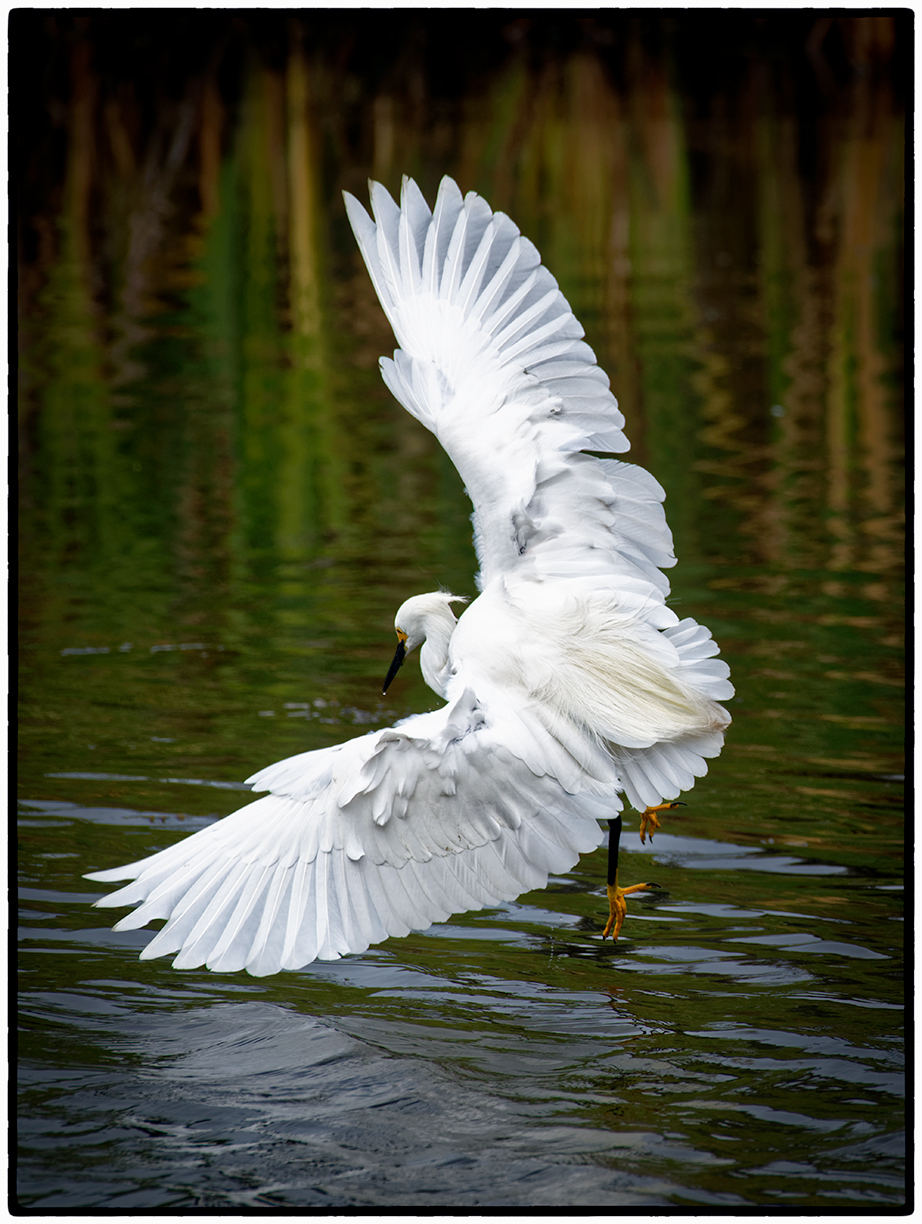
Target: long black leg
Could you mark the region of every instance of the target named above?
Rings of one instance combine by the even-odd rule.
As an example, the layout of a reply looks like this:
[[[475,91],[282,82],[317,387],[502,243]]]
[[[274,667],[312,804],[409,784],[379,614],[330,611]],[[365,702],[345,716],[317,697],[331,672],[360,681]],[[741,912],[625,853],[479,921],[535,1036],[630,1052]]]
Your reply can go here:
[[[622,819],[620,813],[615,817],[608,820],[609,831],[608,852],[608,864],[607,883],[609,887],[613,887],[616,883],[618,867],[620,839],[622,828]]]
[[[603,939],[610,934],[616,941],[626,909],[617,884],[620,838],[622,830],[622,818],[619,814],[608,820],[609,832],[608,851],[607,894],[609,902],[609,917],[602,935]]]
[[[618,885],[618,867],[620,840],[622,829],[621,814],[616,816],[608,820],[609,832],[607,889],[610,910],[608,921],[603,931],[603,938],[610,935],[617,941],[626,912],[625,895],[657,886],[643,882],[622,890]]]

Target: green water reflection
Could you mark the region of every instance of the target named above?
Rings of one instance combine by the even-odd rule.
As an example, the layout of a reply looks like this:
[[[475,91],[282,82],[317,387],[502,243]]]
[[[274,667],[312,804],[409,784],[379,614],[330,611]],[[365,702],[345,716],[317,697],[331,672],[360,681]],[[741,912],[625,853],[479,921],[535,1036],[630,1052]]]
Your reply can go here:
[[[334,57],[297,26],[278,55],[259,44],[236,61],[233,90],[217,52],[190,70],[189,89],[146,120],[142,95],[102,72],[93,30],[56,41],[72,94],[60,132],[60,182],[24,220],[21,277],[19,795],[47,805],[24,831],[21,860],[34,914],[54,917],[57,934],[23,946],[23,988],[65,998],[94,988],[137,1014],[241,996],[331,1020],[351,1037],[456,1070],[625,1138],[596,1163],[647,1177],[617,1202],[899,1203],[899,1179],[876,1183],[886,1136],[899,1129],[903,796],[901,269],[904,123],[891,73],[896,17],[846,19],[822,43],[832,64],[837,37],[864,66],[807,113],[793,108],[783,62],[756,64],[743,83],[717,82],[708,100],[687,83],[682,59],[635,33],[539,56],[529,34],[456,96],[364,71],[357,51]],[[269,761],[359,733],[434,701],[414,668],[380,701],[397,604],[439,584],[473,595],[469,510],[458,476],[432,438],[389,398],[375,363],[395,345],[350,236],[339,196],[373,174],[395,190],[404,171],[416,175],[430,199],[443,172],[508,212],[539,247],[584,326],[625,412],[633,453],[663,483],[678,556],[672,604],[712,627],[738,688],[726,750],[649,853],[631,842],[630,868],[665,891],[632,911],[629,952],[600,949],[602,851],[543,893],[336,965],[266,982],[233,982],[133,961],[147,937],[104,937],[81,875],[175,838],[178,821],[234,811],[243,796],[229,787]],[[39,1067],[112,1055],[59,1000],[41,1008],[22,1050]],[[165,814],[167,825],[122,825],[54,815],[56,804]],[[25,1109],[54,1112],[55,1095],[37,1091]],[[523,1033],[544,1067],[517,1063]],[[667,1136],[653,1149],[636,1135]]]

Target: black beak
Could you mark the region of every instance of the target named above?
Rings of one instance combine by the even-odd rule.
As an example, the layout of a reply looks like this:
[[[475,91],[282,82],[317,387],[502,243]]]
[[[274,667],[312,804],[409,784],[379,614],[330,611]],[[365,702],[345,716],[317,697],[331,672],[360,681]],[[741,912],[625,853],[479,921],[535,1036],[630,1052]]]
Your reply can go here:
[[[405,641],[401,640],[398,645],[397,649],[385,679],[382,691],[382,695],[386,694],[387,690],[406,658],[407,653],[406,648]]]

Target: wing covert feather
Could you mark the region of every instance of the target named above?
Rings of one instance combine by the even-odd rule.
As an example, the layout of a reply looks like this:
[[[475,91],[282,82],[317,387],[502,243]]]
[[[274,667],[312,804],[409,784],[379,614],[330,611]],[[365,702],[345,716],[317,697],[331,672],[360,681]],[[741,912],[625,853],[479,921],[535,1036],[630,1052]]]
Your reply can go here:
[[[602,839],[597,819],[600,810],[612,814],[621,806],[611,779],[575,771],[566,779],[571,787],[578,776],[579,790],[573,794],[554,776],[548,761],[571,759],[537,723],[522,723],[510,738],[508,710],[495,721],[468,690],[440,710],[332,748],[299,755],[260,771],[250,782],[272,792],[176,845],[135,864],[89,878],[134,878],[126,887],[96,903],[103,906],[138,905],[115,929],[136,929],[155,917],[169,919],[142,954],[145,959],[174,952],[176,968],[243,969],[258,976],[366,949],[370,943],[447,919],[453,913],[494,904],[546,883],[549,872],[565,871]],[[509,747],[509,742],[537,738],[531,766]],[[407,800],[401,814],[394,798],[399,793]]]
[[[648,474],[624,464],[606,465],[582,453],[589,450],[619,453],[628,449],[623,416],[568,304],[535,248],[504,213],[494,213],[475,192],[462,197],[455,183],[445,178],[431,215],[416,184],[405,179],[399,207],[379,183],[371,185],[372,220],[354,197],[346,193],[346,208],[374,285],[400,346],[392,359],[381,358],[382,377],[396,398],[437,436],[459,470],[474,506],[475,542],[481,567],[478,583],[482,590],[493,578],[534,562],[544,577],[567,577],[575,563],[603,565],[610,574],[645,572],[661,599],[669,588],[658,568],[675,564],[660,497],[652,502]],[[619,513],[621,498],[629,502],[639,494],[644,498],[643,539],[654,533],[663,543],[651,553],[638,538],[639,520]],[[564,551],[546,547],[551,526],[561,529],[580,524]],[[612,546],[611,520],[597,514],[600,495],[613,513],[622,547]]]

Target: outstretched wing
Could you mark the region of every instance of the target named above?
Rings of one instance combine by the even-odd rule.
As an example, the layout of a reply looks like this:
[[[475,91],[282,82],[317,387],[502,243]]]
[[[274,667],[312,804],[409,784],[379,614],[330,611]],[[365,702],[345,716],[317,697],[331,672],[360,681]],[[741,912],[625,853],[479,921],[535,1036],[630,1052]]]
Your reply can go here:
[[[630,717],[596,723],[595,732],[610,739],[624,793],[638,809],[677,795],[707,771],[704,758],[718,754],[729,715],[715,703],[733,696],[727,669],[707,628],[679,618],[664,604],[670,588],[662,569],[676,564],[659,483],[641,467],[585,453],[628,451],[623,416],[568,304],[535,248],[509,219],[472,192],[463,198],[454,181],[444,178],[432,213],[413,180],[404,179],[400,208],[380,184],[370,184],[374,222],[352,196],[346,195],[347,211],[376,290],[401,347],[380,365],[385,382],[404,406],[437,436],[462,476],[472,503],[481,590],[500,577],[503,591],[528,588],[528,579],[562,580],[569,595],[598,594],[602,605],[637,618],[622,640],[659,659],[667,693],[675,700],[672,681],[688,696],[683,714],[693,711],[699,727],[657,734],[653,724],[627,727]],[[618,655],[601,637],[594,645],[603,649],[574,690],[582,694]],[[636,688],[630,668],[612,681],[609,709],[629,703]],[[462,617],[462,626],[475,614],[476,603]],[[578,631],[572,641],[589,646]],[[534,584],[524,598],[534,599]]]
[[[136,929],[157,918],[168,920],[141,955],[145,959],[176,952],[176,968],[245,969],[257,977],[366,949],[372,943],[447,919],[453,913],[490,906],[546,884],[548,873],[565,871],[602,840],[598,820],[620,810],[610,757],[576,738],[565,747],[524,710],[486,708],[468,689],[442,709],[331,748],[301,754],[270,766],[248,781],[271,793],[173,846],[139,862],[87,876],[105,882],[130,878],[132,883],[95,903],[100,906],[139,905],[115,929]]]
[[[614,460],[600,460],[584,453],[587,449],[618,454],[629,449],[617,403],[577,320],[537,251],[510,219],[472,192],[463,198],[454,181],[444,178],[432,213],[414,181],[404,179],[400,208],[380,184],[370,184],[374,222],[354,197],[345,193],[348,214],[376,290],[400,345],[393,358],[380,360],[384,381],[402,404],[437,436],[461,475],[474,506],[475,545],[480,563],[479,587],[526,565],[539,577],[606,576],[643,599],[663,600],[670,587],[660,568],[675,564],[660,484],[643,469]]]

